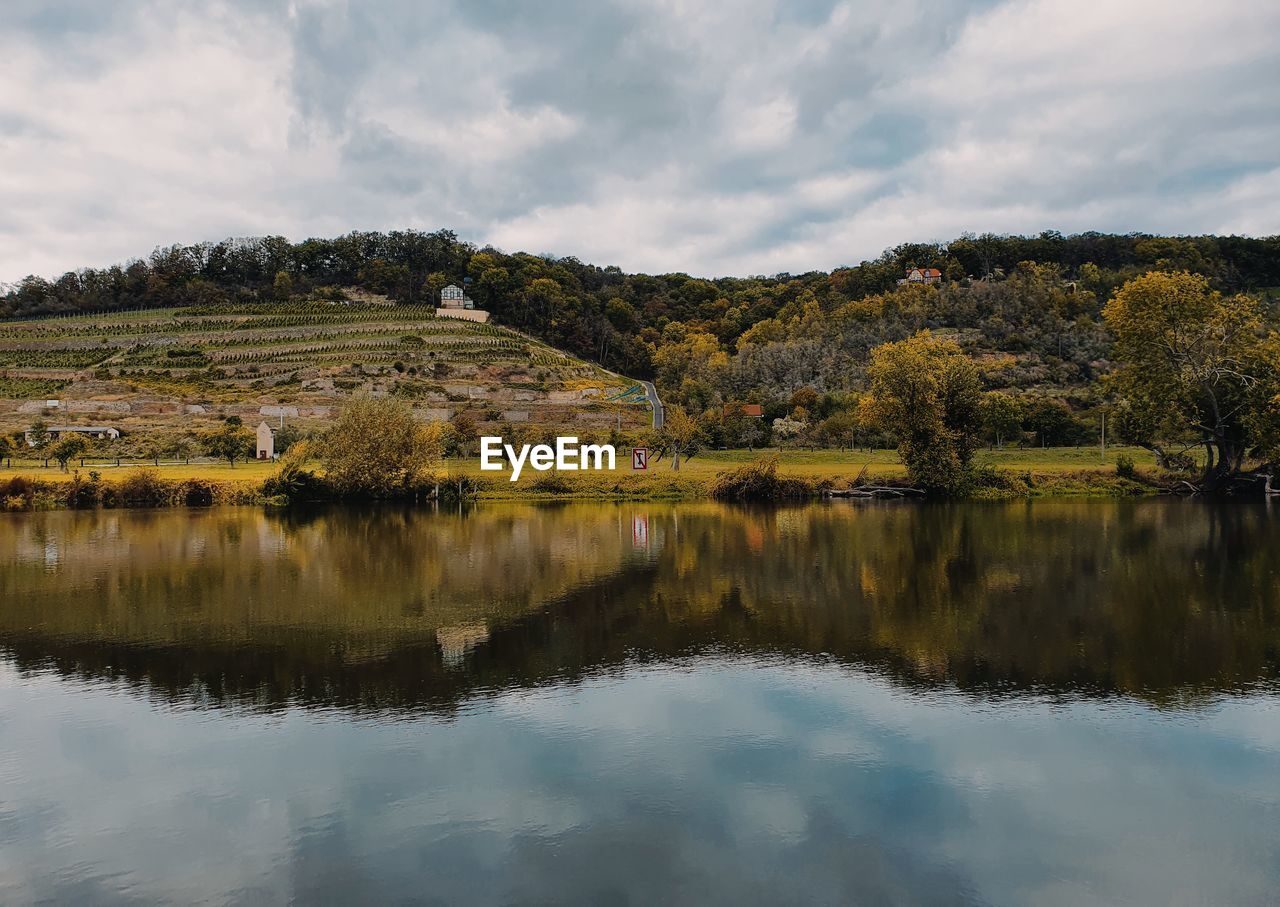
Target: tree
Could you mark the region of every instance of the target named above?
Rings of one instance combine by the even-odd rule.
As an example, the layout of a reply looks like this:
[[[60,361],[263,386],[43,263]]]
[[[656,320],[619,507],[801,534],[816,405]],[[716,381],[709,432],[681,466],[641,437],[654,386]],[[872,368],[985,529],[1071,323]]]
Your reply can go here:
[[[233,416],[227,418],[221,427],[204,432],[201,436],[201,444],[206,454],[219,459],[226,459],[233,468],[237,459],[249,459],[253,455],[255,440],[253,436],[240,422],[238,417]]]
[[[163,454],[178,460],[182,460],[187,461],[196,451],[195,445],[191,439],[185,436],[177,436],[168,441],[163,448]]]
[[[821,422],[818,428],[818,434],[824,445],[840,448],[847,443],[852,447],[857,429],[857,419],[855,411],[847,409],[840,409]]]
[[[148,438],[142,440],[137,446],[136,450],[139,456],[144,459],[152,460],[154,464],[158,466],[160,457],[163,456],[165,447],[163,442],[154,438]]]
[[[49,453],[57,460],[62,471],[67,472],[69,461],[84,452],[89,446],[87,441],[81,434],[68,432],[51,446]]]
[[[286,302],[294,292],[293,279],[287,271],[281,270],[275,274],[273,282],[273,293],[277,301]]]
[[[1023,423],[1028,431],[1034,434],[1034,442],[1042,447],[1053,446],[1067,446],[1079,443],[1084,435],[1084,427],[1062,400],[1046,396],[1037,396],[1029,399],[1023,408]]]
[[[980,412],[983,433],[989,442],[1002,449],[1005,439],[1016,437],[1020,433],[1023,415],[1023,408],[1019,400],[1011,395],[999,392],[991,392],[983,395],[980,406]]]
[[[661,431],[662,446],[672,452],[672,469],[677,472],[680,467],[680,458],[683,453],[686,459],[691,458],[698,449],[697,440],[699,429],[697,422],[687,414],[682,407],[677,405],[666,407],[663,425]]]
[[[342,409],[336,422],[325,435],[320,446],[320,457],[327,479],[338,494],[351,497],[392,498],[412,493],[419,488],[429,467],[437,463],[442,455],[440,431],[433,432],[415,418],[410,406],[398,400],[360,395],[351,399]]]
[[[303,432],[292,424],[286,424],[275,431],[273,448],[277,456],[283,455],[294,445],[303,441]]]
[[[446,439],[448,455],[466,458],[471,456],[477,443],[479,435],[475,421],[464,411],[459,411],[450,419],[448,424],[450,429]]]
[[[38,451],[42,450],[49,444],[50,436],[46,424],[41,420],[36,420],[31,425],[26,433],[26,437],[28,445]]]
[[[1272,373],[1262,335],[1262,314],[1259,302],[1246,294],[1228,298],[1209,288],[1208,278],[1183,271],[1174,273],[1152,272],[1130,280],[1119,289],[1104,309],[1104,318],[1115,336],[1115,356],[1120,365],[1111,382],[1129,412],[1130,436],[1163,457],[1162,443],[1184,438],[1199,442],[1206,454],[1201,484],[1206,491],[1223,490],[1241,472],[1246,454],[1269,434],[1267,386]]]
[[[772,433],[780,448],[785,446],[785,442],[796,440],[802,436],[806,427],[806,422],[788,417],[781,417],[773,420],[772,425]]]
[[[873,350],[867,371],[871,391],[863,401],[864,418],[874,430],[891,431],[897,436],[899,453],[913,482],[929,491],[944,494],[963,493],[971,477],[971,460],[979,439],[981,390],[976,368],[955,343],[923,332],[905,340],[880,345]]]

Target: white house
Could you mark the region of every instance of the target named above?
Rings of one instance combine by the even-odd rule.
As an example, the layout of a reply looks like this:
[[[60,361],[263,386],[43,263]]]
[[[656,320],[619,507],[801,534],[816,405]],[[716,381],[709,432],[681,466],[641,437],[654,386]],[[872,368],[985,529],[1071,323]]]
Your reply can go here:
[[[465,294],[464,290],[456,285],[451,284],[441,290],[440,306],[436,310],[436,316],[458,318],[483,323],[488,321],[489,312],[477,309],[473,300]]]
[[[475,308],[474,301],[467,297],[463,289],[455,285],[451,284],[441,290],[441,307],[446,308],[464,308],[471,309]]]
[[[274,446],[274,437],[275,431],[263,420],[256,429],[256,458],[260,460],[273,460],[275,455]]]
[[[102,426],[49,426],[46,430],[46,440],[50,442],[56,441],[64,434],[79,434],[94,440],[114,440],[120,437],[120,431],[114,427]],[[25,441],[29,447],[35,447],[37,442],[34,433],[28,429],[24,434]]]

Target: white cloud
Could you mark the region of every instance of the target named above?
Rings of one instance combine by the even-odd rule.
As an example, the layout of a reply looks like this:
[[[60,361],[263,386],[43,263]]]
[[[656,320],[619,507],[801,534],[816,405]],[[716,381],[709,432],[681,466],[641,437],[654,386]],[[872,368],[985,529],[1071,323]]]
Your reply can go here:
[[[1272,101],[1280,67],[1272,36],[1280,25],[1280,8],[1248,3],[1059,3],[1048,0],[1005,0],[978,7],[950,0],[908,3],[753,0],[745,5],[637,0],[533,8],[390,0],[375,6],[318,0],[281,9],[244,2],[207,7],[140,0],[93,15],[60,3],[19,5],[0,45],[0,281],[144,255],[157,245],[253,234],[330,235],[353,229],[452,227],[471,240],[642,269],[710,274],[797,271],[855,262],[901,241],[949,238],[965,230],[1075,230],[1280,233],[1275,147],[1280,139],[1280,109]]]

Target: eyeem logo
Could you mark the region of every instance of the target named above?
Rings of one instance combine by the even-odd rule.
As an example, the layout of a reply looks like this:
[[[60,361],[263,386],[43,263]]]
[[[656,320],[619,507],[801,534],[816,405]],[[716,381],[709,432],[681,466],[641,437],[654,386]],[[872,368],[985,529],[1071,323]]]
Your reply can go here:
[[[512,445],[504,444],[501,437],[486,436],[481,438],[481,469],[485,471],[502,471],[504,458],[511,466],[510,482],[516,482],[526,464],[539,471],[553,469],[564,471],[615,469],[615,448],[611,445],[578,445],[578,437],[557,437],[555,445],[524,445],[517,451]]]

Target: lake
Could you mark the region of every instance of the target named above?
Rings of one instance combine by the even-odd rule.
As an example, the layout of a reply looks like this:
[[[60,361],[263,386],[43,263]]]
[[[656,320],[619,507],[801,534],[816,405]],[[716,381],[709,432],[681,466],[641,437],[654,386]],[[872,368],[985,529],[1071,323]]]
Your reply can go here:
[[[238,509],[0,514],[0,903],[473,903],[1274,904],[1280,887],[1280,507],[1187,500],[1058,500],[1008,504],[829,504],[754,511],[709,504],[485,505],[461,512],[336,509],[283,513]]]

